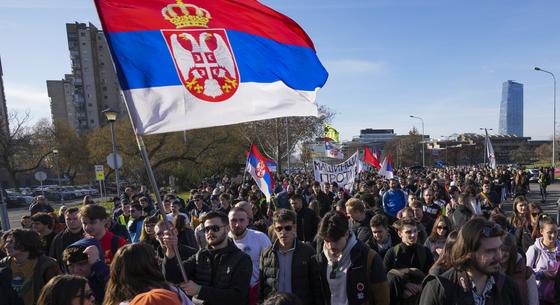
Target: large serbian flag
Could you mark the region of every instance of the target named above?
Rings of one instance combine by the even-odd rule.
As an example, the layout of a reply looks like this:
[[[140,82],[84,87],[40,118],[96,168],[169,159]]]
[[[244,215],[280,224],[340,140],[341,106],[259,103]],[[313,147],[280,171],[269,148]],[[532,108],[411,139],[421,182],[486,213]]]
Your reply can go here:
[[[291,19],[254,0],[95,0],[97,8],[113,58],[130,113],[139,134],[152,134],[224,125],[287,116],[317,116],[316,93],[325,83],[328,75],[318,58],[311,40],[298,24]]]
[[[267,201],[269,201],[274,189],[274,181],[267,165],[264,157],[260,153],[255,145],[251,145],[249,153],[247,159],[247,165],[246,169],[251,175],[259,188],[267,198]]]

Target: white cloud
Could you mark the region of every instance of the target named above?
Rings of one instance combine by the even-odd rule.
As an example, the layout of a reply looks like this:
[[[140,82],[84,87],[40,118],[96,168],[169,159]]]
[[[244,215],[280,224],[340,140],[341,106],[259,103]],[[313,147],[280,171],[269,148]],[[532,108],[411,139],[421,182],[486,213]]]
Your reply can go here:
[[[325,65],[330,74],[334,75],[343,73],[346,74],[361,74],[365,73],[372,74],[378,74],[384,71],[386,64],[381,61],[371,61],[356,59],[340,59],[338,60],[329,60],[324,62]]]
[[[50,100],[47,94],[46,87],[39,88],[19,83],[5,82],[5,89],[8,111],[21,113],[30,112],[30,123],[32,124],[43,118],[51,118],[50,109]]]

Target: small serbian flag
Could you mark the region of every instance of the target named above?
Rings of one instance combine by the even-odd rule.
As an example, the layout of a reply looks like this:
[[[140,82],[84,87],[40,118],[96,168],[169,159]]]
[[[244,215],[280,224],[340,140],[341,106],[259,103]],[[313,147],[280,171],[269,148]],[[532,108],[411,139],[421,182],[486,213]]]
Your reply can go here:
[[[328,74],[318,59],[312,40],[295,21],[254,0],[94,0],[106,36],[131,118],[138,134],[152,134],[234,124],[251,121],[290,116],[317,116],[316,93],[326,82]]]
[[[391,155],[388,155],[382,162],[380,170],[378,171],[378,175],[386,177],[387,179],[391,179],[394,177],[393,161]]]
[[[332,139],[328,138],[324,138],[325,144],[325,156],[331,158],[339,159],[343,159],[344,158],[344,154],[340,148],[334,143]]]
[[[255,181],[260,190],[263,192],[267,199],[269,201],[274,189],[274,181],[270,172],[266,164],[265,159],[260,153],[255,145],[251,145],[250,151],[247,160],[247,165],[246,169],[251,175]]]
[[[265,163],[267,166],[270,172],[276,172],[277,167],[277,163],[273,160],[268,158],[264,158]]]

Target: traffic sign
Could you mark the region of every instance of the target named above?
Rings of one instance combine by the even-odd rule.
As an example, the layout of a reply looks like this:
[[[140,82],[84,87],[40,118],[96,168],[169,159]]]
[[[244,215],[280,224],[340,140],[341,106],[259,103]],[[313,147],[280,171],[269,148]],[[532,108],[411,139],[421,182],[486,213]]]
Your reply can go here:
[[[104,181],[105,177],[104,170],[104,166],[102,165],[95,165],[95,170],[96,180],[99,181]]]
[[[115,167],[113,153],[110,153],[107,157],[106,159],[107,163],[111,169],[115,169]],[[122,157],[117,153],[116,156],[117,165],[116,168],[118,169],[122,167],[123,163]]]
[[[36,173],[35,171],[34,177],[37,181],[41,182],[46,180],[47,178],[47,174],[43,171],[37,171]]]

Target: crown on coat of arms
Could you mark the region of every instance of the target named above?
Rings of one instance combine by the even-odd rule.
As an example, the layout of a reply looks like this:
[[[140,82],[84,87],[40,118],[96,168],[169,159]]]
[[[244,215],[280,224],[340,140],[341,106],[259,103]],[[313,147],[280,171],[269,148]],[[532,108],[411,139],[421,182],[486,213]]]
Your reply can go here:
[[[192,4],[186,4],[181,0],[177,0],[175,4],[170,4],[162,9],[162,14],[165,19],[174,24],[176,28],[193,27],[202,27],[207,28],[208,22],[212,18],[209,12],[205,9],[196,6]]]

